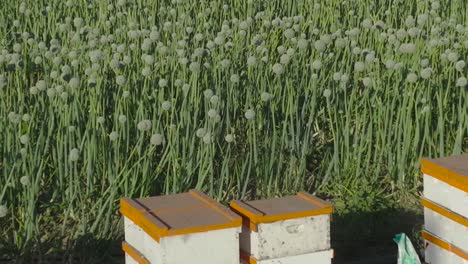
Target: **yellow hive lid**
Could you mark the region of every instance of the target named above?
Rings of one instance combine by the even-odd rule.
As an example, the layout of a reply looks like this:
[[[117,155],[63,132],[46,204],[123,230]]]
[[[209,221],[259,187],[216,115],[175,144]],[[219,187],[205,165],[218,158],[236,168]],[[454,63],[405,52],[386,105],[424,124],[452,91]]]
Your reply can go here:
[[[457,247],[453,245],[428,232],[423,230],[421,233],[421,235],[425,240],[430,242],[448,251],[453,253],[466,260],[468,260],[468,253]]]
[[[149,264],[150,262],[137,250],[129,244],[124,241],[122,243],[122,250],[135,260],[137,263],[142,264]]]
[[[149,235],[158,242],[161,237],[214,230],[240,226],[242,222],[242,218],[203,193],[196,190],[190,190],[189,192],[169,195],[137,199],[121,198],[120,203],[120,212],[140,227]]]
[[[252,201],[244,201],[238,200],[230,202],[231,209],[243,217],[244,223],[247,226],[252,230],[256,231],[256,225],[260,223],[264,223],[295,218],[324,214],[328,214],[332,213],[332,204],[309,194],[304,192],[297,193],[299,194],[276,198]]]
[[[429,200],[424,198],[421,198],[421,204],[425,207],[431,209],[431,210],[456,222],[467,227],[468,227],[468,218],[465,217],[459,214],[454,212],[449,209],[444,207]]]
[[[466,192],[468,192],[468,154],[457,155],[434,159],[429,159],[425,158],[421,160],[421,170],[423,173],[431,176],[445,182],[450,185]]]

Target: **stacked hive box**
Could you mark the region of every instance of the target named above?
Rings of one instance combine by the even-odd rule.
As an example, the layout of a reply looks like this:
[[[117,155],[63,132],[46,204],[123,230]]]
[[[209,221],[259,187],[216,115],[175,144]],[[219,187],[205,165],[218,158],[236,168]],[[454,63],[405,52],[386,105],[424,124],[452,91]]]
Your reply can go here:
[[[432,264],[468,264],[468,154],[463,154],[444,158],[434,159],[423,159],[421,162],[421,169],[424,175],[424,196],[421,200],[424,210],[425,230],[422,235],[426,242],[425,247],[425,258],[427,263]]]
[[[330,215],[332,211],[331,204],[302,192],[295,195],[265,200],[249,201],[234,201],[230,202],[231,209],[243,217],[242,231],[240,237],[241,259],[243,264],[272,264],[276,263],[289,264],[330,264],[333,257],[333,252],[330,248]]]
[[[186,193],[155,197],[136,199],[121,198],[120,210],[124,217],[125,237],[122,247],[126,255],[126,263],[177,264],[188,263],[221,264],[239,264],[239,236],[242,218],[202,193],[195,190],[191,190]]]

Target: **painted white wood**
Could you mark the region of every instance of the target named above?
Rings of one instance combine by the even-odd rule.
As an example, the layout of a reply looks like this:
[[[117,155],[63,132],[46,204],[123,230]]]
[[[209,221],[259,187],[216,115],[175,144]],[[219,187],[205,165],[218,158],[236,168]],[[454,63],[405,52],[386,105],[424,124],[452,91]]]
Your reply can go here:
[[[156,241],[129,219],[124,217],[125,235],[125,241],[146,257],[151,264],[180,264],[184,263],[225,264],[238,264],[240,260],[239,253],[239,234],[242,228],[238,227],[179,235],[162,237],[159,242]]]
[[[468,217],[468,193],[461,190],[452,186],[445,182],[431,176],[425,173],[423,177],[424,187],[424,196],[428,199],[449,209],[465,217]]]
[[[253,231],[248,228],[243,227],[240,237],[241,249],[245,252],[253,257],[257,260],[264,260],[299,255],[321,251],[330,249],[330,214],[319,215],[278,221],[269,223],[261,223],[257,225],[257,231]]]
[[[258,260],[256,264],[331,264],[333,256],[333,250],[327,250],[311,253],[284,257],[272,259],[264,260]],[[247,264],[244,260],[241,264]]]
[[[425,262],[428,264],[468,264],[468,260],[466,260],[457,255],[438,246],[429,241],[426,241],[425,258]]]
[[[128,264],[139,264],[138,262],[129,255],[126,253],[125,256],[125,263]]]
[[[444,216],[428,208],[424,208],[424,213],[425,229],[436,236],[441,238],[453,245],[465,251],[468,252],[468,227],[463,225]]]

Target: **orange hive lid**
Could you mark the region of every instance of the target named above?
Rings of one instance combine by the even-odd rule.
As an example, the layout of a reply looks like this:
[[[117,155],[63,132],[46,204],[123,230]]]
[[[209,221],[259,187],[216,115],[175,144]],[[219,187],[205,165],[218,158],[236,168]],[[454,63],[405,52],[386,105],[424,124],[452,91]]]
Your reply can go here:
[[[435,212],[452,220],[466,227],[468,227],[468,218],[465,217],[459,214],[454,212],[449,209],[444,207],[429,200],[424,198],[421,198],[421,204],[425,207],[430,209]]]
[[[445,182],[450,185],[466,192],[468,192],[468,153],[466,154],[456,155],[452,156],[434,159],[429,159],[425,158],[421,160],[421,170],[423,173],[431,176]]]
[[[158,242],[161,237],[214,230],[240,226],[242,222],[241,218],[225,207],[203,193],[195,190],[184,193],[138,199],[120,198],[120,212],[140,227],[149,235]]]
[[[304,192],[300,192],[296,195],[292,195],[278,198],[252,201],[244,201],[238,200],[230,202],[230,208],[243,217],[244,225],[255,231],[257,223],[264,223],[295,218],[324,214],[328,214],[332,213],[332,204],[309,194]]]
[[[423,230],[421,233],[422,238],[448,251],[453,253],[466,260],[468,260],[468,252],[466,252],[459,248],[447,242],[432,234],[428,232]]]

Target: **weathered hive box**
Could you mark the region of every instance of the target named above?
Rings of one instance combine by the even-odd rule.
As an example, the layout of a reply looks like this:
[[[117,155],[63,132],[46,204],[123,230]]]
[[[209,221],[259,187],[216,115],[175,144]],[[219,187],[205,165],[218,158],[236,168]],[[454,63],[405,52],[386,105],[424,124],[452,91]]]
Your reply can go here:
[[[331,250],[320,251],[312,253],[298,255],[264,260],[257,260],[250,256],[241,253],[241,264],[313,264],[311,263],[318,264],[331,264],[334,252],[330,249]]]
[[[230,205],[232,209],[243,217],[243,222],[242,231],[240,237],[240,247],[243,255],[247,255],[253,262],[249,263],[290,263],[287,257],[298,256],[297,258],[308,259],[305,261],[312,261],[321,254],[314,255],[309,253],[314,253],[318,251],[326,251],[330,249],[330,215],[332,211],[332,206],[331,204],[306,193],[301,192],[296,195],[289,196],[264,200],[250,201],[232,201]],[[285,262],[278,262],[278,258],[285,258]],[[309,256],[298,257],[303,254],[311,254]],[[277,261],[275,262],[260,262],[266,260]],[[318,264],[323,262],[312,262]],[[330,253],[322,253],[325,255]]]
[[[424,175],[424,197],[429,200],[438,204],[464,217],[468,217],[468,154],[464,154],[462,155],[458,155],[435,159],[423,159],[421,162],[421,170]]]
[[[436,236],[426,231],[422,231],[422,236],[425,240],[425,259],[426,263],[431,264],[468,264],[468,253],[456,247]]]
[[[138,199],[122,198],[120,202],[120,210],[124,217],[125,235],[125,241],[124,245],[128,245],[126,252],[130,263],[135,260],[135,254],[143,258],[140,258],[153,264],[178,264],[183,263],[238,264],[240,260],[239,253],[239,234],[241,230],[242,219],[227,208],[200,192],[193,189],[186,193]],[[129,253],[133,249],[137,254]]]
[[[429,200],[422,198],[421,202],[424,207],[424,215],[425,229],[436,236],[442,238],[449,243],[461,249],[466,252],[468,252],[468,218],[462,216]]]

